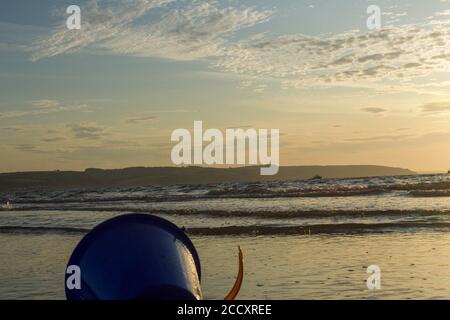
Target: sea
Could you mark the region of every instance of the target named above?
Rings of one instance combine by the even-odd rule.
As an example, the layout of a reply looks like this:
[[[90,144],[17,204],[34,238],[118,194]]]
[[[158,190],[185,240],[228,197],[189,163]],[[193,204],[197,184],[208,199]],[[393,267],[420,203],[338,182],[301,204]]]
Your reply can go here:
[[[241,183],[225,183],[194,185],[151,186],[126,188],[51,190],[23,190],[0,193],[0,202],[5,204],[0,209],[0,299],[64,299],[64,272],[71,253],[83,236],[99,223],[116,216],[131,213],[153,214],[164,218],[185,229],[199,252],[202,265],[202,291],[205,299],[222,299],[233,285],[238,269],[238,245],[242,248],[244,256],[244,281],[237,299],[450,299],[450,173],[419,175],[337,179],[326,179]],[[380,269],[381,286],[372,289],[368,284],[372,265]]]

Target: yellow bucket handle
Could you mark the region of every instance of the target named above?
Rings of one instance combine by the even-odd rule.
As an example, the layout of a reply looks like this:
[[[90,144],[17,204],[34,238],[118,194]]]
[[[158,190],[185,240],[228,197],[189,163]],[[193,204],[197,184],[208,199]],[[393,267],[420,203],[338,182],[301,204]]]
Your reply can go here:
[[[239,245],[238,249],[239,251],[239,269],[236,281],[235,281],[234,285],[230,291],[224,299],[225,300],[234,300],[240,291],[243,280],[244,271],[243,262],[243,254],[241,249]]]

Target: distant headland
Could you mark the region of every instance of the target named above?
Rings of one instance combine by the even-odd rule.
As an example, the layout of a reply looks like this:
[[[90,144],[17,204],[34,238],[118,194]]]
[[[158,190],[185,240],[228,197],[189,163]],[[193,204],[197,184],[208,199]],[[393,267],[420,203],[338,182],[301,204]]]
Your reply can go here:
[[[118,187],[128,187],[152,185],[193,184],[203,184],[225,182],[248,182],[286,180],[295,180],[317,178],[343,178],[402,175],[413,175],[417,173],[407,169],[372,165],[332,165],[328,166],[282,166],[277,174],[273,176],[260,176],[260,167],[256,166],[233,168],[189,167],[135,167],[120,169],[101,169],[91,168],[84,171],[48,171],[0,173],[0,191],[48,189],[95,188]]]

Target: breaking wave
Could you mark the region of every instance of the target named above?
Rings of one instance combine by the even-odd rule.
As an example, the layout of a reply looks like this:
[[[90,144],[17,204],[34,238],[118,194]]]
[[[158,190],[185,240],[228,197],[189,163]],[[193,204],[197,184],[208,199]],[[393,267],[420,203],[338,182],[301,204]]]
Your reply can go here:
[[[357,234],[407,231],[412,229],[419,230],[448,231],[450,228],[450,223],[444,222],[424,222],[418,221],[416,222],[403,222],[381,223],[353,223],[331,224],[324,224],[304,226],[236,226],[214,227],[199,227],[189,228],[185,230],[189,235],[200,236],[243,236],[247,235],[252,236],[289,235],[315,235],[338,234],[346,234],[353,235]],[[0,233],[17,234],[75,234],[82,235],[90,231],[84,228],[60,227],[39,227],[17,226],[0,226]]]
[[[269,210],[258,210],[254,211],[240,210],[208,210],[186,209],[155,209],[128,207],[123,207],[106,208],[98,207],[68,207],[64,208],[44,207],[17,207],[9,211],[33,211],[37,210],[42,211],[57,211],[61,212],[70,211],[95,212],[106,212],[141,213],[162,214],[170,216],[198,216],[224,218],[237,218],[242,217],[279,219],[300,218],[349,218],[362,217],[371,218],[402,217],[413,217],[446,216],[450,215],[450,210],[368,210],[293,210],[289,211]]]
[[[0,226],[0,233],[13,234],[46,234],[50,233],[55,234],[82,234],[86,233],[90,231],[89,229],[80,228],[66,227],[49,227],[35,226],[37,227],[31,226]]]
[[[277,181],[254,183],[224,183],[197,185],[152,186],[129,188],[109,188],[93,190],[76,189],[72,190],[21,191],[7,192],[0,193],[0,204],[9,201],[14,204],[48,204],[93,203],[141,202],[146,203],[169,202],[234,198],[307,198],[377,196],[387,194],[393,194],[406,197],[450,197],[450,175],[441,174],[439,175],[428,175],[337,179]]]

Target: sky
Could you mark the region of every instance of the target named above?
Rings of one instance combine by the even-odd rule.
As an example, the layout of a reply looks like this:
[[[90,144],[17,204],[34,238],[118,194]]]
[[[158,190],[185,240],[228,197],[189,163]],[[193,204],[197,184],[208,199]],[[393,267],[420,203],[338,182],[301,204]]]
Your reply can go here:
[[[170,140],[171,133],[178,128],[192,129],[194,120],[202,120],[204,128],[276,128],[280,130],[280,165],[334,165],[369,164],[401,167],[419,171],[445,171],[450,168],[450,0],[384,0],[370,1],[358,0],[208,1],[186,0],[88,0],[54,1],[2,0],[0,15],[0,172],[39,170],[83,170],[90,167],[111,168],[172,165],[169,153],[174,145]],[[81,30],[69,30],[66,25],[68,5],[81,7]],[[381,29],[369,30],[367,7],[377,5],[381,10]]]

